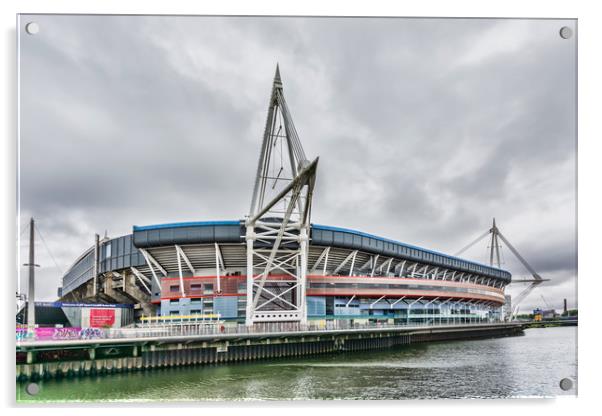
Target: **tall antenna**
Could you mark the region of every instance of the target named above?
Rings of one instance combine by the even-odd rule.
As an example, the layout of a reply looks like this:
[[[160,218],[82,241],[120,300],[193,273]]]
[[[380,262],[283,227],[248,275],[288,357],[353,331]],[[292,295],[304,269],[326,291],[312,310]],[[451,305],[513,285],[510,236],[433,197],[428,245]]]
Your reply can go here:
[[[283,94],[283,85],[277,64],[268,107],[268,111],[250,209],[246,221],[247,263],[247,303],[246,324],[251,325],[256,322],[293,321],[306,322],[305,294],[311,203],[315,181],[318,158],[311,162],[307,159]]]

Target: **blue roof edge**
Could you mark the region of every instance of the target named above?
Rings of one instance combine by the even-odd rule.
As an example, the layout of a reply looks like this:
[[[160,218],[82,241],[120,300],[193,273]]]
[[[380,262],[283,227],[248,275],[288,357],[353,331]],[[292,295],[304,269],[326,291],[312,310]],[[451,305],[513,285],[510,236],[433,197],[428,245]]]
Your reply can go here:
[[[172,228],[191,227],[198,226],[204,226],[227,225],[240,225],[242,220],[221,220],[217,221],[198,221],[188,222],[172,223],[160,224],[141,226],[133,225],[133,232],[140,231],[155,230],[159,229]]]
[[[311,223],[312,228],[330,231],[336,231],[348,233],[364,237],[377,239],[382,241],[400,245],[425,252],[446,257],[452,259],[463,261],[491,269],[505,272],[511,274],[507,270],[501,269],[473,261],[413,245],[367,233],[346,228]],[[160,224],[141,226],[133,225],[133,231],[144,231],[171,228],[176,228],[202,226],[231,225],[240,225],[244,220],[219,220],[217,221],[198,221]]]

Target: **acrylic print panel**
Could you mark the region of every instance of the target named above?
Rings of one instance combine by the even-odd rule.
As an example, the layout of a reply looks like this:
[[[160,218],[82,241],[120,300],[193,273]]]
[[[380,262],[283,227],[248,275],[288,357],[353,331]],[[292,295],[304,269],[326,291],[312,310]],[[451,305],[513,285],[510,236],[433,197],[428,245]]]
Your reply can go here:
[[[577,390],[576,337],[576,79],[577,21],[554,19],[492,19],[23,15],[18,18],[19,106],[19,264],[16,333],[17,401],[21,403],[69,401],[148,401],[500,398],[575,395]]]

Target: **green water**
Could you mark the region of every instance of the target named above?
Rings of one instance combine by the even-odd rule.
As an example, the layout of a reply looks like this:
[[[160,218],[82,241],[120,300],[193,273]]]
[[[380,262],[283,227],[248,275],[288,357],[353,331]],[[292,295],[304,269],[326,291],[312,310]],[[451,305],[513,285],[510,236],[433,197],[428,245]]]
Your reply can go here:
[[[218,400],[308,400],[331,399],[384,399],[513,397],[552,396],[577,393],[575,388],[565,393],[559,387],[560,378],[571,377],[575,382],[577,374],[576,347],[577,327],[526,329],[525,336],[469,341],[441,342],[403,347],[375,352],[359,352],[225,365],[188,367],[85,378],[41,381],[39,395],[31,396],[25,393],[24,384],[17,384],[17,402],[112,401],[195,401]]]

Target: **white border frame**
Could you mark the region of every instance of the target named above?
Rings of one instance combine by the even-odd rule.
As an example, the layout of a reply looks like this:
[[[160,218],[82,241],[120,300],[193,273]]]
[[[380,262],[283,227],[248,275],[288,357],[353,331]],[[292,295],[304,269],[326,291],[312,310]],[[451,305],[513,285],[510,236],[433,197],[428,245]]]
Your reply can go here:
[[[579,399],[561,397],[551,400],[467,400],[452,401],[444,400],[423,402],[411,401],[378,403],[370,402],[323,402],[263,403],[258,406],[243,403],[219,404],[168,404],[169,407],[211,407],[212,412],[238,413],[242,411],[264,415],[282,413],[282,406],[291,408],[286,410],[295,414],[305,414],[319,407],[329,412],[337,411],[333,407],[345,407],[345,413],[362,414],[375,406],[404,406],[403,412],[429,409],[452,415],[464,415],[467,410],[488,412],[493,415],[505,415],[518,409],[549,414],[577,414],[596,407],[600,372],[597,355],[595,322],[598,302],[595,295],[600,293],[600,277],[595,268],[598,248],[595,235],[600,226],[601,201],[598,177],[602,174],[597,156],[601,153],[601,134],[599,121],[602,65],[599,51],[602,29],[595,2],[550,0],[543,2],[526,2],[522,0],[488,1],[462,0],[451,2],[443,0],[393,4],[382,1],[363,1],[353,0],[330,2],[319,0],[298,1],[294,3],[271,0],[237,1],[207,3],[172,0],[167,1],[151,0],[141,1],[79,0],[4,0],[2,4],[3,54],[2,77],[5,94],[1,112],[4,131],[2,146],[2,215],[4,231],[0,251],[5,278],[15,273],[16,246],[14,238],[16,234],[16,207],[14,202],[16,193],[16,40],[15,30],[16,13],[185,14],[287,15],[407,16],[460,17],[518,17],[579,18],[579,170],[579,272],[582,290],[578,292],[581,315],[579,337]],[[14,279],[4,278],[5,331],[13,331],[13,291]],[[14,374],[7,372],[2,379],[5,406],[14,406],[15,398]],[[65,414],[57,405],[43,408],[13,409],[15,413],[23,414],[43,411],[45,415]],[[0,343],[6,361],[12,365],[14,347],[10,341]],[[150,414],[166,412],[163,404],[152,403],[148,405],[136,404]],[[97,406],[86,410],[91,414],[105,414],[106,410]],[[74,405],[69,405],[70,410],[75,413]]]

